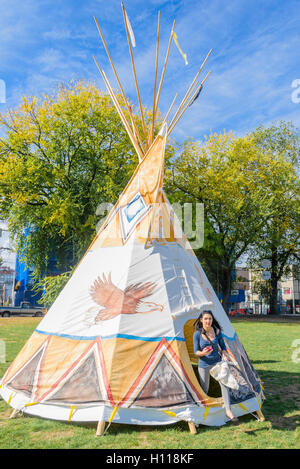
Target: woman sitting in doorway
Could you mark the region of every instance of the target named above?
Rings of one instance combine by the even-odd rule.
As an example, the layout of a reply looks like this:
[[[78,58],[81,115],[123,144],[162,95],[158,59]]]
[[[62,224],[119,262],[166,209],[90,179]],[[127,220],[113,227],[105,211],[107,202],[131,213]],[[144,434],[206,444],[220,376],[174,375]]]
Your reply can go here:
[[[200,384],[204,392],[207,394],[208,392],[210,380],[210,369],[224,358],[229,359],[226,353],[226,348],[219,324],[215,319],[211,311],[203,311],[195,322],[194,326],[196,330],[193,336],[194,352],[199,360],[198,365]],[[233,414],[230,407],[230,401],[228,388],[221,383],[220,383],[222,395],[224,402],[226,415],[231,421],[235,422],[238,420]],[[219,352],[219,346],[222,351],[222,358]]]

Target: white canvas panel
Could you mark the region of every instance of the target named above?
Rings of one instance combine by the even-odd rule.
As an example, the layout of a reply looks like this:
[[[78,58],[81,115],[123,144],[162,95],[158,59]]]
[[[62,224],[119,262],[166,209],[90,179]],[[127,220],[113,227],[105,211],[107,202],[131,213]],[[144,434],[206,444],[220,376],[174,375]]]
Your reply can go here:
[[[119,329],[119,324],[120,316],[108,322],[106,320],[101,326],[93,324],[92,319],[97,315],[97,306],[93,300],[90,293],[90,288],[94,281],[100,275],[104,273],[108,274],[113,271],[112,279],[117,286],[122,289],[126,288],[127,274],[130,265],[132,249],[132,244],[128,243],[125,247],[117,247],[93,250],[87,253],[75,272],[46,315],[39,325],[38,330],[50,333],[62,334],[87,337],[117,333]]]

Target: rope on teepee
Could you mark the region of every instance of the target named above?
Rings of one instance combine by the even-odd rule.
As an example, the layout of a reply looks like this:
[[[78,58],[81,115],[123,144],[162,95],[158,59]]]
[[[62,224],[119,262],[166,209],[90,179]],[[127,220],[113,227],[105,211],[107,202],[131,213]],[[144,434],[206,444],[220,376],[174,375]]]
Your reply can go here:
[[[249,411],[249,409],[248,409],[243,405],[240,403],[238,403],[239,406],[248,413],[255,417],[259,422],[260,420],[257,416],[257,415]]]

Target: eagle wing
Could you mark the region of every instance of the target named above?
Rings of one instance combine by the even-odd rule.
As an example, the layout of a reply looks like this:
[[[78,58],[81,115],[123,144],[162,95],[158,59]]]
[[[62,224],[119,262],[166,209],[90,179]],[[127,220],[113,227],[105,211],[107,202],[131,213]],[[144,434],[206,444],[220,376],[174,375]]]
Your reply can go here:
[[[111,280],[111,272],[106,279],[105,273],[102,280],[99,275],[90,288],[90,293],[93,300],[98,304],[107,308],[113,307],[116,304],[122,303],[122,298],[123,300],[124,295],[123,291],[114,285]]]
[[[129,285],[124,291],[124,295],[129,295],[135,299],[138,303],[142,298],[149,296],[153,293],[153,291],[156,286],[156,284],[152,282],[147,282],[143,284],[141,283]]]

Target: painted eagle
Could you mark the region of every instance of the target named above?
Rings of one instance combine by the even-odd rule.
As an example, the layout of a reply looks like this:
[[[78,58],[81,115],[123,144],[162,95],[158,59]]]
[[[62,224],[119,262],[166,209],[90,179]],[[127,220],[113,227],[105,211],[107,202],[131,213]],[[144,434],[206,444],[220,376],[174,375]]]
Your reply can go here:
[[[95,319],[95,323],[102,321],[111,319],[121,314],[127,314],[148,313],[163,310],[163,306],[152,302],[143,301],[143,299],[151,295],[157,284],[150,282],[133,284],[126,287],[124,291],[114,285],[111,279],[111,273],[109,273],[107,278],[103,273],[103,278],[98,277],[90,288],[90,293],[93,301],[104,308],[99,310]]]

